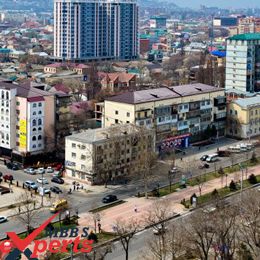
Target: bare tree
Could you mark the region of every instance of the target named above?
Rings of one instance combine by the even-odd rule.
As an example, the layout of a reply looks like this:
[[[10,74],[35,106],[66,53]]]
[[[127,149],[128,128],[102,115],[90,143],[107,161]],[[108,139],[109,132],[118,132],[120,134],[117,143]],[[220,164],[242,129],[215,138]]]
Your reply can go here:
[[[202,175],[198,175],[195,179],[197,186],[198,184],[199,192],[200,197],[202,194],[202,190],[204,183],[205,185],[206,179],[206,175],[204,174],[200,174]]]
[[[23,203],[19,206],[15,208],[15,212],[17,220],[23,225],[26,227],[28,233],[29,235],[30,231],[37,220],[39,213],[39,209],[35,210],[36,200],[33,200],[32,197],[32,193],[26,190],[16,199],[22,202]]]
[[[185,241],[186,248],[188,252],[194,252],[194,254],[202,260],[207,260],[211,258],[209,258],[210,250],[213,245],[215,234],[214,223],[212,219],[210,214],[204,212],[200,209],[193,213],[188,224],[187,222],[180,223],[184,227],[183,234]]]
[[[67,79],[62,82],[70,89],[70,90],[76,102],[82,101],[82,95],[84,94],[85,90],[84,84],[78,79]]]
[[[241,206],[243,209],[241,217],[242,221],[242,224],[240,228],[240,235],[239,237],[242,242],[249,247],[252,253],[256,258],[260,256],[260,206],[259,191],[255,190],[244,191],[243,196],[242,204]]]
[[[134,219],[131,220],[126,222],[122,220],[118,219],[115,224],[115,232],[116,234],[119,238],[119,240],[125,252],[125,259],[128,260],[129,258],[129,246],[131,241],[138,230],[139,225],[138,224]]]
[[[98,247],[94,247],[92,251],[92,252],[85,254],[81,256],[80,257],[79,255],[80,259],[89,260],[104,260],[109,253],[112,253],[113,248],[113,244],[111,243],[110,245],[110,243],[104,246]]]

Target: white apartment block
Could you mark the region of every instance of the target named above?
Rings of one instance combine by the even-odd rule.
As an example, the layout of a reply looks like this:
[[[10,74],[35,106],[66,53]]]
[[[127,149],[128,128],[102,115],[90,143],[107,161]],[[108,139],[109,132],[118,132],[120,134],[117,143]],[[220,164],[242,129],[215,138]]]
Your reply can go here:
[[[240,92],[248,92],[252,93],[260,91],[260,33],[253,34],[245,34],[237,35],[230,37],[227,41],[226,71],[226,90],[230,90],[234,89]]]

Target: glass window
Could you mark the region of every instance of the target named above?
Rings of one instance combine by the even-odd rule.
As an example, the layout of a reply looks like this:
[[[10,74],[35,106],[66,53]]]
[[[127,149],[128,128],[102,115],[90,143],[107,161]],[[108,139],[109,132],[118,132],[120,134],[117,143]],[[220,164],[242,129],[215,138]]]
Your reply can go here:
[[[72,148],[75,148],[76,146],[76,144],[74,143],[72,143]]]
[[[36,136],[33,136],[32,139],[32,141],[36,141]]]
[[[118,115],[118,111],[116,110],[115,109],[115,114]]]
[[[35,118],[32,122],[32,125],[35,126],[36,126],[36,122]]]
[[[42,103],[38,103],[38,107],[42,107]]]
[[[36,108],[37,104],[35,103],[33,103],[33,108]]]
[[[127,117],[130,117],[130,113],[128,111],[127,113]]]
[[[41,125],[42,124],[42,120],[40,119],[38,119],[38,125]]]
[[[36,130],[36,128],[33,128],[32,131],[35,132]]]
[[[38,137],[38,140],[42,140],[42,136],[40,134]]]
[[[81,160],[86,160],[86,156],[85,155],[81,155]]]
[[[76,158],[76,153],[72,153],[71,156],[72,154],[72,158]]]

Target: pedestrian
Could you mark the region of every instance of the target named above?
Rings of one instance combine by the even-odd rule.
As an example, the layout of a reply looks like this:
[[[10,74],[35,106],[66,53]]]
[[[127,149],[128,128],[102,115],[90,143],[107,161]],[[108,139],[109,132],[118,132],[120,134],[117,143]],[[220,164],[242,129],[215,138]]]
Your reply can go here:
[[[73,185],[73,189],[75,192],[76,187],[77,186]]]
[[[98,226],[98,232],[101,233],[101,223],[99,221]]]
[[[82,191],[84,187],[83,188],[83,183],[81,186]]]
[[[18,211],[20,215],[21,209],[19,204]]]
[[[135,204],[134,210],[136,214],[137,212],[137,206]]]
[[[181,156],[181,160],[182,162],[182,158]]]
[[[77,192],[79,190],[79,186],[77,186]]]

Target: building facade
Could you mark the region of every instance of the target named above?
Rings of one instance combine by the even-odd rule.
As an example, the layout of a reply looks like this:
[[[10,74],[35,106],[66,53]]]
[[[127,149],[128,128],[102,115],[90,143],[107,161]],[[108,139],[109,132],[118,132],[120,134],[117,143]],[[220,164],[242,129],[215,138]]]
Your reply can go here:
[[[194,141],[198,140],[203,132],[209,127],[215,126],[217,136],[221,136],[225,134],[226,116],[226,102],[224,89],[214,87],[202,84],[191,84],[166,88],[162,88],[138,91],[124,93],[120,95],[109,98],[104,101],[103,116],[101,117],[99,112],[99,118],[102,118],[104,128],[113,125],[130,123],[140,126],[144,126],[155,131],[156,139],[156,148],[160,151],[167,149],[172,149],[176,147],[188,147],[190,139]]]
[[[92,129],[66,137],[65,156],[66,175],[70,177],[83,180],[91,184],[100,184],[129,174],[134,173],[140,169],[138,166],[142,156],[149,150],[153,151],[154,136],[153,131],[144,130],[141,135],[138,127],[128,124],[129,125],[115,126],[107,128]]]
[[[252,17],[244,17],[246,18],[241,18],[239,19],[238,28],[238,32],[239,34],[254,33],[260,33],[260,18]]]
[[[54,55],[56,59],[63,60],[93,60],[112,59],[129,60],[136,59],[138,55],[138,9],[136,0],[119,0],[113,1],[109,0],[103,1],[91,0],[70,0],[66,1],[62,0],[54,0]]]
[[[242,98],[231,101],[228,105],[228,119],[227,134],[239,138],[249,138],[254,137],[260,135],[260,96],[254,96],[256,97]]]
[[[29,85],[20,85],[2,82],[0,82],[0,91],[1,95],[0,106],[1,104],[0,113],[1,122],[0,127],[1,134],[0,137],[0,150],[1,154],[11,158],[19,159],[42,153],[48,150],[53,151],[55,145],[53,142],[55,135],[54,127],[55,125],[55,99],[53,95],[45,91],[32,87]]]
[[[226,89],[236,89],[243,92],[251,92],[251,93],[260,91],[260,33],[256,34],[247,34],[237,35],[230,37],[227,41],[226,71]]]

